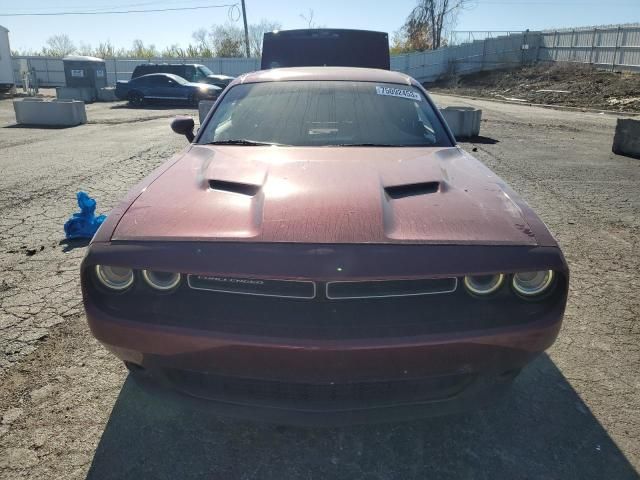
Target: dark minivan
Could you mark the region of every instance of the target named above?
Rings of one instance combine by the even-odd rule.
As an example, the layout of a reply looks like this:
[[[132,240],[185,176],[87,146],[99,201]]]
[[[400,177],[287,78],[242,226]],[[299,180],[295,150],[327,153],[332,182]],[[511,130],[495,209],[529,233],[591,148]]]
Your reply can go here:
[[[189,82],[200,83],[205,83],[217,86],[223,89],[234,79],[234,77],[223,75],[214,74],[209,68],[204,65],[198,64],[141,64],[136,66],[131,77],[133,79],[145,75],[155,73],[169,73],[183,78]]]

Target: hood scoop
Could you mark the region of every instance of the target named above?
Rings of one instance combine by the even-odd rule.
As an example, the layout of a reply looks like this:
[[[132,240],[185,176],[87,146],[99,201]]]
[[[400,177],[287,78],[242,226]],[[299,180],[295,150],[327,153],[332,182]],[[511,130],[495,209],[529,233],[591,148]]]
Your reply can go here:
[[[209,188],[213,190],[222,191],[226,192],[239,194],[251,197],[255,196],[261,189],[261,185],[257,185],[253,184],[222,180],[210,179],[209,182]]]
[[[440,191],[441,184],[437,181],[431,181],[429,182],[424,182],[383,187],[386,193],[391,199],[399,199],[430,194]]]

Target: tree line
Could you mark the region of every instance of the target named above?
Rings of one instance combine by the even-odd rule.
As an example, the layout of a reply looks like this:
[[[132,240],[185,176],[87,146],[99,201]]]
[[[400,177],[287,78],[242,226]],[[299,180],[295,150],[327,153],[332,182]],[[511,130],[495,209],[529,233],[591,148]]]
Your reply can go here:
[[[176,43],[159,49],[153,44],[146,44],[140,39],[134,40],[129,48],[115,46],[108,40],[100,43],[96,46],[82,42],[76,43],[66,34],[57,34],[48,38],[44,47],[40,50],[12,50],[12,56],[46,56],[63,58],[68,55],[82,55],[93,56],[105,59],[112,58],[153,58],[157,57],[176,58],[205,57],[245,57],[244,38],[244,30],[232,24],[224,25],[214,25],[209,28],[202,28],[192,32],[192,40],[185,48]],[[262,51],[262,43],[263,33],[280,29],[281,25],[277,22],[262,19],[261,23],[249,25],[249,40],[251,56],[260,58]]]
[[[116,47],[110,41],[102,42],[95,46],[81,42],[77,44],[65,34],[54,35],[47,40],[45,45],[40,51],[13,51],[12,55],[39,55],[57,57],[62,57],[73,54],[95,56],[101,58],[151,58],[160,57],[173,58],[216,57],[243,57],[245,53],[243,29],[233,24],[228,23],[223,25],[214,25],[209,28],[200,28],[192,33],[191,41],[185,48],[176,43],[159,49],[153,44],[146,44],[140,39],[134,40],[130,48]],[[415,7],[411,10],[404,23],[392,36],[390,50],[391,54],[398,54],[437,49],[447,45],[446,33],[454,27],[459,14],[462,10],[474,6],[477,0],[417,0]],[[261,57],[263,33],[283,28],[279,22],[263,19],[259,23],[248,25],[249,34],[250,52],[252,57]],[[308,29],[321,27],[314,20],[314,11],[310,9],[308,13],[299,15],[308,25]]]

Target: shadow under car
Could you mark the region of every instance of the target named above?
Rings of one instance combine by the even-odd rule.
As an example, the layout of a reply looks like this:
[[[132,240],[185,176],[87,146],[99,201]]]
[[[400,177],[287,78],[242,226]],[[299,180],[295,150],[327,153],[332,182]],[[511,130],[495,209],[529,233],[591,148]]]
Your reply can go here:
[[[283,427],[222,418],[205,410],[191,408],[188,402],[168,401],[150,394],[128,378],[124,384],[97,449],[87,479],[132,478],[258,478],[262,479],[309,478],[353,479],[360,478],[474,478],[581,479],[590,478],[635,479],[639,475],[547,355],[543,354],[522,372],[505,398],[490,407],[462,415],[432,418],[410,422],[330,428]]]

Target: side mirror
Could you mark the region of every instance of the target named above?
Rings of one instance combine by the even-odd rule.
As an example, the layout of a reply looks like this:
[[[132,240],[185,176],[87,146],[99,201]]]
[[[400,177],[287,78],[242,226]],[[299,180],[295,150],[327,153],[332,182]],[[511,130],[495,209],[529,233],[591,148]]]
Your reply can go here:
[[[181,116],[173,119],[171,123],[171,127],[174,132],[185,136],[190,143],[194,140],[195,136],[193,132],[194,128],[194,122],[193,117]]]

